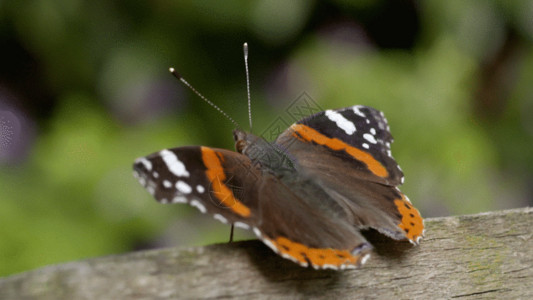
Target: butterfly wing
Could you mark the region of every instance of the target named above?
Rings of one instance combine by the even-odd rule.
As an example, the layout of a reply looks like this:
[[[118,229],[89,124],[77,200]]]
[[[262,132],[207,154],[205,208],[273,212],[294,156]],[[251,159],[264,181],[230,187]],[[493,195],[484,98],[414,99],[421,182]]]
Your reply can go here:
[[[373,228],[395,239],[408,239],[415,244],[423,233],[423,221],[418,211],[412,205],[406,196],[396,187],[403,182],[403,173],[391,154],[390,145],[393,141],[388,124],[383,114],[377,110],[364,106],[355,106],[336,110],[326,110],[295,123],[275,141],[295,162],[295,166],[299,173],[315,181],[338,204],[344,208],[349,221],[358,228]]]
[[[335,204],[330,207],[325,207],[320,202],[324,192],[312,184],[299,181],[292,182],[281,181],[276,177],[267,173],[260,188],[260,208],[263,221],[254,230],[257,236],[278,254],[303,266],[311,266],[316,269],[323,269],[328,268],[335,269],[354,268],[364,263],[368,257],[372,247],[356,229],[342,216],[343,211],[336,209]]]
[[[143,158],[137,159],[134,165],[134,173],[144,187],[161,203],[188,203],[203,212],[212,214],[220,221],[252,230],[263,242],[281,256],[305,266],[339,269],[355,267],[363,263],[372,247],[351,224],[335,216],[336,210],[318,210],[308,199],[320,192],[312,190],[313,185],[302,184],[299,188],[290,187],[275,176],[252,165],[250,160],[247,156],[227,150],[202,147],[182,147],[158,152]]]
[[[140,182],[155,199],[162,203],[187,203],[197,208],[203,213],[212,214],[215,218],[224,223],[234,224],[239,227],[248,228],[256,224],[258,208],[257,194],[254,190],[261,175],[258,169],[251,167],[249,159],[245,156],[228,150],[194,146],[164,150],[136,160],[134,166],[134,174]]]

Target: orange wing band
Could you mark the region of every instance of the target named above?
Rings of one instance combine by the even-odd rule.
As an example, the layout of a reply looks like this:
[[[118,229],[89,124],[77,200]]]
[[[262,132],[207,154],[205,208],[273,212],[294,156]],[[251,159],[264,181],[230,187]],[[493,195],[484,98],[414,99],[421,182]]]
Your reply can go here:
[[[311,248],[299,243],[290,240],[284,237],[279,237],[274,240],[268,240],[279,250],[279,254],[283,256],[288,256],[301,265],[306,266],[310,263],[314,268],[335,267],[339,267],[343,265],[349,265],[358,266],[362,258],[360,255],[353,256],[348,250],[340,250],[328,248]]]
[[[331,138],[327,137],[310,127],[302,124],[294,124],[290,127],[294,130],[293,136],[301,140],[309,142],[314,142],[334,150],[343,150],[351,156],[364,163],[371,172],[377,176],[384,178],[388,178],[389,174],[385,167],[380,163],[371,155],[367,152],[363,151],[348,144],[336,138]]]
[[[403,194],[401,199],[395,199],[394,202],[398,209],[402,217],[401,222],[397,225],[405,232],[408,239],[415,243],[418,243],[418,238],[422,236],[424,228],[423,219],[417,209],[413,207],[411,203],[410,203]]]
[[[206,171],[206,175],[211,184],[212,189],[211,193],[218,199],[221,204],[229,208],[234,212],[243,217],[249,217],[251,213],[250,209],[236,198],[233,193],[223,182],[227,178],[221,163],[221,159],[214,150],[206,147],[201,147],[202,157],[203,162],[207,169]]]

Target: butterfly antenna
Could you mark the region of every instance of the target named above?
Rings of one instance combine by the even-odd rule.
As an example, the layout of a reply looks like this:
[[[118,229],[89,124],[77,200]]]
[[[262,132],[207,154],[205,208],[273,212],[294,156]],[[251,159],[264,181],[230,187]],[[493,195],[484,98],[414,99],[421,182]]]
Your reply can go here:
[[[247,91],[248,109],[249,122],[250,128],[250,132],[252,132],[252,123],[251,106],[250,87],[249,77],[248,58],[248,45],[249,44],[245,43],[243,44],[244,60],[245,64],[246,80]]]
[[[171,73],[173,75],[185,85],[190,89],[198,96],[207,103],[214,108],[234,124],[237,128],[241,128],[238,123],[223,111],[223,110],[213,103],[200,93],[190,84],[173,68],[172,67],[168,69]]]

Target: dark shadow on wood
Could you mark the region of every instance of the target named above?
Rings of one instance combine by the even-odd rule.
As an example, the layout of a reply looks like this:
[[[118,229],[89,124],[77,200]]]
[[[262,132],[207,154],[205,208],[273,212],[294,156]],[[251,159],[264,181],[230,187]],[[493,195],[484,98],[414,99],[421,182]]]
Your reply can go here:
[[[263,279],[275,283],[282,283],[288,289],[295,291],[302,297],[312,295],[316,296],[325,295],[328,293],[327,289],[318,288],[312,283],[318,280],[322,281],[326,280],[328,285],[337,285],[342,277],[342,272],[331,270],[316,270],[311,267],[305,268],[289,260],[281,258],[259,240],[251,240],[233,243],[232,247],[239,248],[246,254],[253,265],[261,274]]]
[[[401,260],[412,248],[416,246],[407,241],[400,241],[392,239],[372,229],[370,229],[362,232],[365,237],[374,247],[374,255],[381,256],[386,259]]]

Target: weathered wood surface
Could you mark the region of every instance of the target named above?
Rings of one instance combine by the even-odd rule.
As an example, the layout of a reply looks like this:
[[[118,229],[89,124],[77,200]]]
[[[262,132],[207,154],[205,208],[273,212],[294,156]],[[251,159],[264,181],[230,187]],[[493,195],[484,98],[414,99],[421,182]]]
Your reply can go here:
[[[377,250],[361,269],[341,271],[319,271],[303,268],[276,255],[259,241],[248,241],[194,248],[172,248],[139,252],[98,258],[47,267],[0,279],[0,299],[154,299],[239,298],[243,299],[260,298],[364,298],[401,299],[472,299],[487,298],[510,299],[533,299],[533,208],[520,209],[466,216],[426,219],[426,237],[418,247],[392,241],[373,233],[368,234]]]

